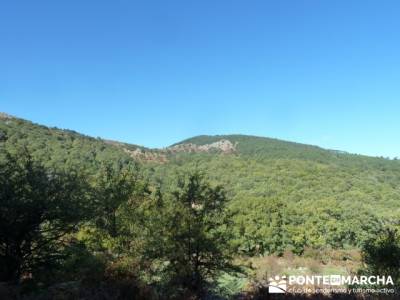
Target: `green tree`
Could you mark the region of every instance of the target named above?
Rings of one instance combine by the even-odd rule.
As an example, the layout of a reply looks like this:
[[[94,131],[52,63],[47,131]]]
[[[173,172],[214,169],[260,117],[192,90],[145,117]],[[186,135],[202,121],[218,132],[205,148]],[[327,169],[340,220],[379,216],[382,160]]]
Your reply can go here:
[[[178,185],[166,207],[161,239],[163,244],[161,254],[168,263],[166,270],[171,274],[171,284],[179,286],[196,294],[204,293],[208,280],[215,278],[222,271],[231,269],[229,246],[231,235],[230,227],[231,223],[229,214],[226,208],[227,199],[223,190],[220,186],[212,187],[206,182],[200,174],[195,173],[179,179]]]
[[[95,222],[98,227],[108,233],[111,237],[116,238],[119,234],[119,228],[118,217],[120,207],[130,201],[133,201],[135,189],[137,181],[137,170],[135,170],[136,166],[131,164],[124,165],[123,163],[114,164],[108,163],[104,163],[102,166],[95,179],[94,188],[96,195],[96,215]]]
[[[33,160],[27,151],[23,150],[14,155],[2,150],[0,161],[0,281],[11,281],[18,282],[23,274],[33,272],[37,267],[50,264],[55,260],[60,259],[60,250],[64,244],[62,238],[67,234],[73,232],[87,215],[90,202],[87,193],[88,188],[84,180],[79,176],[73,173],[66,174],[48,170]]]
[[[375,275],[379,275],[392,276],[395,283],[400,284],[400,238],[398,233],[396,230],[387,228],[378,235],[366,241],[362,249],[362,254],[363,262],[366,264],[368,272]]]

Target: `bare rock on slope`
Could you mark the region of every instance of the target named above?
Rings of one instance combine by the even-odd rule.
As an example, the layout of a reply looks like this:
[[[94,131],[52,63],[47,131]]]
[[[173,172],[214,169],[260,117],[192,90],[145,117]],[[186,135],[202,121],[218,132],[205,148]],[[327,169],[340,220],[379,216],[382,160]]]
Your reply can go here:
[[[228,154],[236,152],[236,149],[237,143],[233,144],[230,140],[223,139],[216,142],[210,143],[211,144],[198,145],[191,143],[180,144],[170,147],[166,148],[166,150],[174,153],[177,152],[209,152],[215,150],[220,151],[223,153]]]

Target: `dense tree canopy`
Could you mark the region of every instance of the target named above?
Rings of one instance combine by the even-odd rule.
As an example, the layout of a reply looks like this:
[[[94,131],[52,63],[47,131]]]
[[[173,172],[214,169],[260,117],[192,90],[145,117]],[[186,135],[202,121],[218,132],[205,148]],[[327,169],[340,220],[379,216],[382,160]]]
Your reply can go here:
[[[161,253],[165,260],[169,262],[165,271],[170,272],[173,281],[196,293],[200,293],[210,279],[214,278],[218,273],[231,268],[230,259],[231,220],[226,208],[227,200],[222,187],[210,187],[197,172],[178,179],[177,189],[173,191],[170,199],[164,205],[162,212],[164,217],[160,224],[162,228],[163,242]]]
[[[76,230],[79,223],[90,217],[90,199],[88,195],[88,186],[83,179],[72,173],[65,174],[47,170],[33,160],[27,152],[23,151],[16,155],[12,155],[6,152],[1,153],[0,162],[0,263],[2,267],[0,273],[0,280],[11,281],[18,281],[24,273],[30,272],[39,265],[48,264],[59,255],[58,249],[62,248],[62,237]]]
[[[400,161],[355,155],[266,138],[236,135],[228,136],[200,136],[182,142],[177,147],[150,150],[142,147],[87,137],[72,131],[49,128],[0,114],[0,265],[0,281],[31,282],[37,288],[67,280],[85,285],[105,283],[109,286],[120,285],[134,287],[127,294],[143,295],[138,299],[151,299],[200,297],[206,291],[211,292],[219,278],[234,270],[232,262],[245,257],[256,257],[274,254],[280,256],[289,251],[302,256],[308,248],[320,251],[335,249],[362,249],[364,261],[369,271],[398,273],[398,237],[392,230],[386,234],[385,228],[397,229],[400,215]],[[109,294],[109,298],[124,298],[119,293],[125,289],[120,286]],[[229,145],[229,151],[206,145]],[[50,273],[54,276],[43,278],[43,273]]]

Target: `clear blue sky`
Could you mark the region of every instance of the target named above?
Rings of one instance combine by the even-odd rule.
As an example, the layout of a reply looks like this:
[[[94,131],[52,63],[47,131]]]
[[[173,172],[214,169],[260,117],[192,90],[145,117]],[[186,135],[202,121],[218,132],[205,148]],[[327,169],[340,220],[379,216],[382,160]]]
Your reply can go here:
[[[25,1],[0,1],[0,110],[42,124],[72,129],[90,135],[156,147],[161,147],[198,134],[221,134],[238,133],[274,137],[358,153],[392,157],[400,154],[400,1],[326,1],[322,0],[292,1],[204,1],[143,1],[33,0]]]

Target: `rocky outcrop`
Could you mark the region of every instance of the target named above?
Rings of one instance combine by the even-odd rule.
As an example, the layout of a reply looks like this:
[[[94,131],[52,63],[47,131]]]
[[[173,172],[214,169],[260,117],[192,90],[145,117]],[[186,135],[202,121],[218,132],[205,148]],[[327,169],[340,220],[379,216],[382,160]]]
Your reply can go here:
[[[236,152],[236,149],[237,143],[233,144],[230,140],[223,139],[216,142],[210,143],[211,144],[198,145],[191,143],[187,143],[175,145],[170,147],[166,148],[166,150],[173,153],[178,152],[204,152],[219,151],[225,154],[228,154]]]
[[[208,144],[201,145],[197,145],[192,143],[184,143],[161,149],[132,148],[132,146],[128,148],[125,144],[113,141],[105,140],[105,142],[120,147],[133,158],[143,161],[153,162],[164,163],[168,161],[168,155],[184,152],[187,153],[200,153],[215,152],[225,154],[231,154],[237,152],[236,145],[237,147],[237,143],[234,144],[230,141],[226,139],[221,139],[221,140]]]
[[[8,114],[1,112],[0,113],[0,119],[6,120],[9,119],[14,119],[14,117]]]
[[[134,158],[137,159],[144,161],[150,161],[163,163],[167,161],[167,158],[165,154],[157,151],[148,151],[138,148],[134,150],[131,150],[124,148],[124,151]]]

